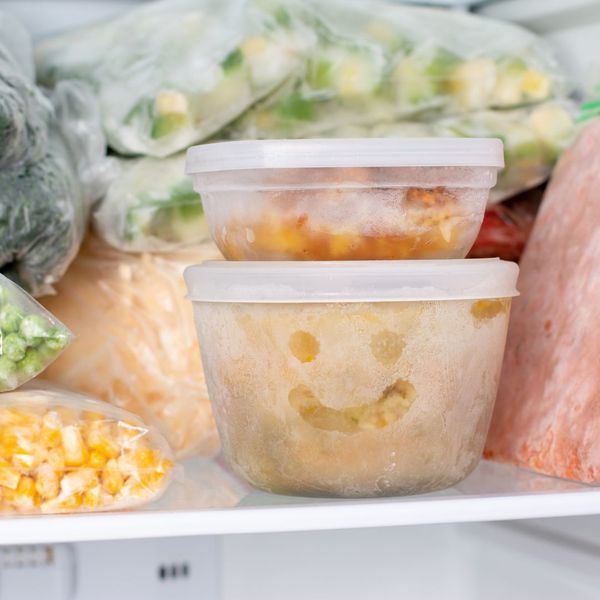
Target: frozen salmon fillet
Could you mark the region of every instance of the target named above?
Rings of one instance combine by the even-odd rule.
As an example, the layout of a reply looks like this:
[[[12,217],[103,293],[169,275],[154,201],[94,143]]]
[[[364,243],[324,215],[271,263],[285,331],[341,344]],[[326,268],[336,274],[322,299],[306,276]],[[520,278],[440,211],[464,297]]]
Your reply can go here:
[[[561,158],[548,188],[521,263],[519,286],[521,294],[514,302],[499,393],[485,452],[487,458],[515,464],[551,475],[592,483],[600,483],[600,120],[596,120],[584,129],[576,142]]]

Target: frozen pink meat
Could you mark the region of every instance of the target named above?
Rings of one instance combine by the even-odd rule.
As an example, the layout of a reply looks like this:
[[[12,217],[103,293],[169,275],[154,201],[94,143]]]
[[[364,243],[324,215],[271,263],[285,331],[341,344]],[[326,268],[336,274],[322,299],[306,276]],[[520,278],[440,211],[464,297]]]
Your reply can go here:
[[[600,483],[600,119],[587,126],[573,146],[561,157],[547,192],[521,263],[519,286],[522,297],[515,299],[498,398],[484,456],[500,461],[509,462],[547,474],[593,483]]]

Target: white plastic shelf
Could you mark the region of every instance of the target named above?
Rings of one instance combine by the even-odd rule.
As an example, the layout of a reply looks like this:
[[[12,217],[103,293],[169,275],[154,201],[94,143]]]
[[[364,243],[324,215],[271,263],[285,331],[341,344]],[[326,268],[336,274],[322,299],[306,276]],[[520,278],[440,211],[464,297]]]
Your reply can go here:
[[[281,496],[260,492],[239,481],[217,462],[209,460],[194,460],[186,464],[185,472],[160,501],[142,510],[108,513],[43,516],[0,516],[0,544],[24,544],[202,535],[321,530],[500,520],[600,514],[600,488],[542,476],[520,469],[484,461],[471,476],[455,487],[444,491],[418,496],[357,500],[324,499]]]

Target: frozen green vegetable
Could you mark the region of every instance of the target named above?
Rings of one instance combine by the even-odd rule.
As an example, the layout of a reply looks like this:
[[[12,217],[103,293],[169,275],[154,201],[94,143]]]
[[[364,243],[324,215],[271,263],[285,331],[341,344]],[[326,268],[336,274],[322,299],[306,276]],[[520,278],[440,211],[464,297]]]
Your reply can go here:
[[[282,3],[275,0],[164,0],[142,6],[112,20],[46,40],[38,47],[36,55],[39,81],[51,85],[64,78],[84,79],[93,86],[99,99],[104,129],[111,147],[125,155],[143,154],[160,157],[167,156],[209,137],[252,105],[280,85],[303,65],[305,56],[314,45],[316,37],[301,21],[294,19]]]
[[[224,135],[230,139],[319,136],[328,130],[353,124],[366,125],[385,120],[414,119],[425,113],[438,116],[458,114],[493,108],[511,108],[547,100],[564,88],[563,75],[548,48],[533,34],[515,26],[460,12],[384,4],[366,0],[306,0],[299,6],[286,2],[295,19],[303,21],[318,34],[317,44],[300,71],[275,93],[250,110],[233,124]]]
[[[76,254],[86,229],[91,203],[102,194],[111,177],[112,162],[105,157],[105,146],[91,90],[83,82],[65,81],[56,86],[50,96],[52,112],[47,121],[48,138],[44,144],[42,155],[15,167],[0,169],[0,271],[36,295],[48,293],[65,271]]]
[[[191,178],[185,174],[185,154],[180,154],[165,159],[145,158],[121,162],[123,172],[110,186],[105,197],[101,202],[94,216],[94,225],[98,234],[113,247],[126,251],[144,252],[148,251],[163,252],[204,242],[209,236],[199,195],[193,190]]]
[[[69,343],[72,336],[68,329],[25,292],[4,276],[0,275],[0,392],[15,389],[40,373],[56,358]]]

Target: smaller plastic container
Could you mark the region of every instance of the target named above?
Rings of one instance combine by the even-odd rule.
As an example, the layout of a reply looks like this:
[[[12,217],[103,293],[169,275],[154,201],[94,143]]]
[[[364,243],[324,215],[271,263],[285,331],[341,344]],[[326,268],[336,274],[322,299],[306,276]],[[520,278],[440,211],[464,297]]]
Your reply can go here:
[[[225,257],[230,260],[360,260],[464,258],[474,242],[481,225],[490,189],[496,184],[497,172],[504,165],[502,141],[495,139],[433,139],[335,139],[235,141],[196,146],[188,150],[186,171],[193,176],[195,190],[200,193],[211,234]]]
[[[463,479],[480,461],[498,385],[512,296],[516,295],[517,264],[502,261],[473,259],[444,261],[286,262],[210,262],[186,269],[185,276],[194,309],[207,385],[224,451],[235,471],[257,487],[280,493],[351,497],[411,494],[446,488]]]

